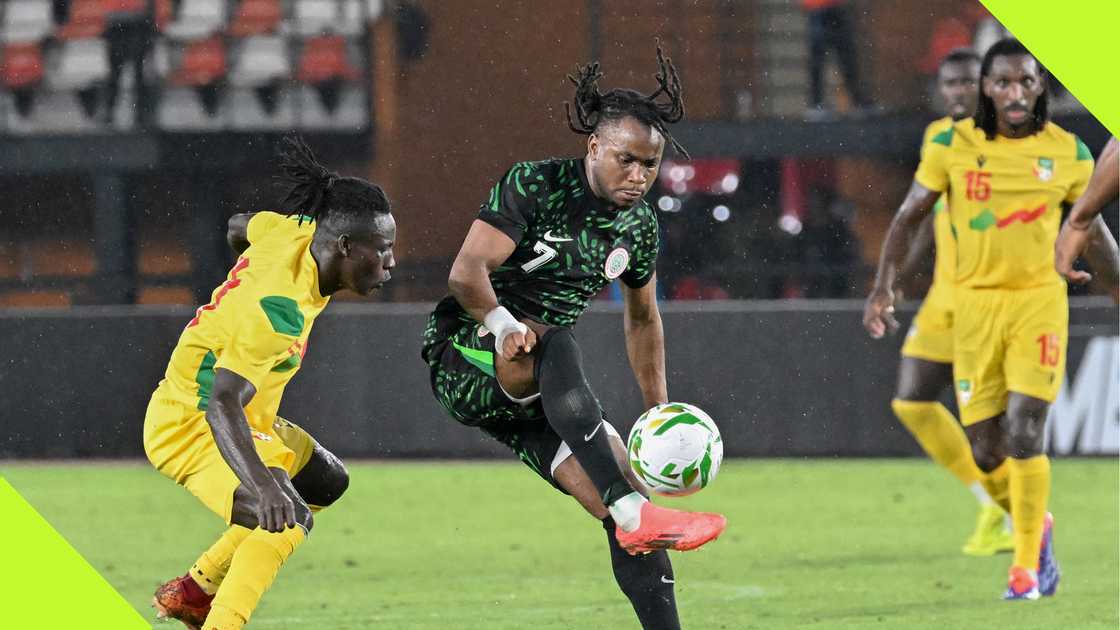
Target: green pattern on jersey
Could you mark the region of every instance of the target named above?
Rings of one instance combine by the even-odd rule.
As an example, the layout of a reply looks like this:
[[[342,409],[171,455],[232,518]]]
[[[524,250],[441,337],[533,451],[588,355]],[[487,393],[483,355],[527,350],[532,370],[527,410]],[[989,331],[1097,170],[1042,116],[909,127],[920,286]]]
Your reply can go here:
[[[304,326],[304,316],[295,300],[284,296],[268,296],[260,300],[260,304],[269,320],[274,331],[285,335],[298,336],[302,333]]]
[[[216,355],[210,350],[203,358],[196,376],[196,381],[198,385],[198,391],[199,401],[196,407],[200,410],[206,410],[211,396],[214,379],[215,378],[214,367],[216,363]]]
[[[629,208],[612,207],[589,192],[582,159],[558,159],[538,162],[526,162],[515,164],[492,190],[489,199],[480,209],[479,218],[504,232],[517,243],[514,253],[489,277],[500,302],[519,313],[546,324],[572,326],[592,298],[617,277],[630,286],[637,288],[644,285],[653,274],[658,250],[658,225],[654,210],[643,200]]]

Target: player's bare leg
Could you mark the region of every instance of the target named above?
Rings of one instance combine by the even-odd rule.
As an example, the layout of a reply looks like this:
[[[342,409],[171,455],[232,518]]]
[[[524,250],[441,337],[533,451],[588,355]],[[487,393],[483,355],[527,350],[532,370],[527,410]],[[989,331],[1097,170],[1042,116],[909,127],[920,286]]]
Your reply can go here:
[[[952,386],[952,364],[931,361],[904,355],[900,363],[896,397],[891,406],[902,424],[907,428],[934,462],[945,468],[967,487],[981,504],[975,528],[961,550],[967,555],[985,556],[1013,549],[1013,541],[1007,526],[1007,514],[991,498],[981,482],[984,474],[975,464],[969,441],[957,420],[947,408],[938,401],[939,396]]]
[[[152,601],[159,619],[178,619],[190,630],[199,630],[209,611],[215,594],[225,578],[237,547],[253,530],[234,524],[212,547],[203,554],[187,574],[168,581],[158,588]],[[308,461],[291,480],[292,485],[313,513],[331,505],[341,497],[349,485],[349,476],[344,464],[332,453],[312,440],[313,452]]]

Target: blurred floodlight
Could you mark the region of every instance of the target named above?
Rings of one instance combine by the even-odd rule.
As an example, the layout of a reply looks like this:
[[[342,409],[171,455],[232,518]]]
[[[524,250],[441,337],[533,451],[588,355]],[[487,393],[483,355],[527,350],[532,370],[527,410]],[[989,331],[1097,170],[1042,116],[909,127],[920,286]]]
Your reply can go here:
[[[728,206],[722,204],[715,206],[712,210],[712,217],[718,222],[726,222],[730,218],[731,212]]]
[[[680,199],[666,195],[658,198],[658,208],[665,212],[677,212],[681,210],[682,204]]]
[[[797,235],[801,233],[803,227],[801,221],[796,216],[788,214],[783,214],[778,221],[779,228],[791,235]]]
[[[739,185],[739,176],[733,173],[728,173],[721,181],[721,187],[724,193],[730,194],[736,191]]]

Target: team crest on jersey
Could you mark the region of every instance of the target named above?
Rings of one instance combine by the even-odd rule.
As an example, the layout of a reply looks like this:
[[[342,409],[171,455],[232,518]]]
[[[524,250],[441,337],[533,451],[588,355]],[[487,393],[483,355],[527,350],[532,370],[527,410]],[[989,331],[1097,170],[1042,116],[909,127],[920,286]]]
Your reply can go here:
[[[958,396],[961,405],[966,405],[970,399],[972,394],[972,390],[971,381],[968,379],[959,379],[957,385]]]
[[[624,248],[620,247],[613,250],[607,257],[604,267],[604,274],[608,279],[613,280],[619,277],[625,271],[629,264],[630,258],[630,253]]]
[[[1047,182],[1052,179],[1054,172],[1054,161],[1049,158],[1040,157],[1033,171],[1038,180],[1042,182]]]

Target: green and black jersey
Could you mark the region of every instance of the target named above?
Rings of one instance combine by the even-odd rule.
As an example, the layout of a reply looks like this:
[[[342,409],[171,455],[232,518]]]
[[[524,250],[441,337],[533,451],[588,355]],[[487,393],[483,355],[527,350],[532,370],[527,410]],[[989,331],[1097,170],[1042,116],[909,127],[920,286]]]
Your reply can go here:
[[[517,316],[523,316],[547,325],[572,326],[594,296],[615,279],[620,279],[630,287],[639,288],[647,284],[654,273],[658,247],[658,226],[655,212],[644,200],[629,208],[617,208],[595,196],[588,185],[583,159],[552,159],[544,161],[516,163],[492,189],[489,200],[481,206],[478,218],[506,234],[517,244],[513,254],[489,276],[499,302]],[[436,308],[436,315],[465,315],[454,298],[449,296]]]

